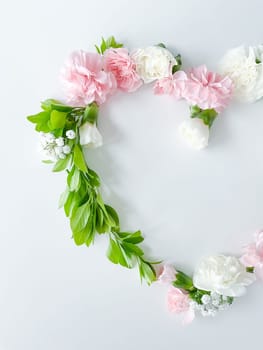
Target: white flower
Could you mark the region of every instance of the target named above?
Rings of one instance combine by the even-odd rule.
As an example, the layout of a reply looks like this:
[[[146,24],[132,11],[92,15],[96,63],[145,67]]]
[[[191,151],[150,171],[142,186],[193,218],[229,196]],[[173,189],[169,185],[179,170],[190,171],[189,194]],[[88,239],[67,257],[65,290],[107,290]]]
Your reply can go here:
[[[103,143],[102,137],[98,130],[96,126],[96,124],[91,124],[93,123],[86,122],[86,123],[82,125],[79,129],[80,139],[80,144],[83,146],[91,148],[95,148],[101,146]]]
[[[246,269],[240,262],[237,258],[229,256],[219,255],[214,256],[209,256],[202,259],[194,274],[193,278],[193,282],[195,287],[202,290],[215,292],[225,296],[235,297],[242,296],[246,291],[246,287],[255,281],[255,277],[254,274],[247,272]]]
[[[138,49],[132,54],[132,58],[135,62],[136,66],[136,71],[144,81],[144,83],[149,83],[157,79],[162,79],[160,78],[168,77],[172,72],[172,67],[177,64],[177,62],[173,55],[166,49],[158,46],[152,46],[142,49]]]
[[[73,139],[77,136],[76,135],[74,130],[67,130],[66,135],[67,138],[69,139]]]
[[[229,76],[233,80],[234,86],[234,94],[236,97],[238,99],[245,102],[254,102],[259,99],[263,97],[263,45],[260,45],[256,47],[247,47],[241,46],[230,50],[226,53],[221,62],[220,67],[221,73]]]
[[[71,151],[71,147],[69,145],[65,145],[65,147],[64,145],[62,149],[64,154],[69,154]]]
[[[49,143],[51,143],[55,141],[55,136],[51,133],[46,133],[45,135],[45,132],[43,136],[43,133],[41,136],[47,139],[45,140]]]
[[[57,146],[61,147],[64,146],[64,141],[63,137],[58,137],[58,139],[57,137],[55,141],[57,145]]]
[[[202,303],[205,304],[205,305],[210,303],[211,299],[210,295],[206,294],[204,294],[201,299]]]
[[[179,130],[184,139],[185,139],[190,146],[194,148],[199,150],[204,148],[208,145],[209,135],[209,127],[203,123],[203,121],[197,118],[193,118],[185,121],[181,124]]]
[[[63,153],[63,147],[61,146],[56,146],[55,148],[54,146],[54,151],[57,156],[58,156]]]

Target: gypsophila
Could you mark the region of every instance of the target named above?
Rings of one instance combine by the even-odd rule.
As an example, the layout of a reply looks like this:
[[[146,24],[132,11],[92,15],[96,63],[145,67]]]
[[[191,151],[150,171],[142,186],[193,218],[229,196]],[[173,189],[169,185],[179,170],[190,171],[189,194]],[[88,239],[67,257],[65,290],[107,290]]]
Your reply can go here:
[[[66,133],[66,137],[69,139],[75,139],[76,135],[74,130],[67,130]]]
[[[69,145],[65,145],[65,141],[63,137],[54,138],[56,137],[51,133],[47,133],[41,132],[40,135],[40,151],[44,158],[44,160],[55,162],[59,160],[60,159],[65,159],[67,154],[68,155],[71,151],[71,149]]]

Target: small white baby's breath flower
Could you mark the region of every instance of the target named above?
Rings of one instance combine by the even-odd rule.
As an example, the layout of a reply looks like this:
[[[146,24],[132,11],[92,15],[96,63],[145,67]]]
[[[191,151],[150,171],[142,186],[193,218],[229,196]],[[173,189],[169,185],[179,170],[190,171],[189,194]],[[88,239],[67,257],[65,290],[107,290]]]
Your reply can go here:
[[[202,303],[205,305],[210,303],[211,299],[211,298],[208,294],[204,294],[201,299]]]
[[[63,153],[65,154],[69,154],[71,151],[71,147],[69,145],[65,145],[64,147],[63,145]]]
[[[63,147],[61,146],[58,146],[54,147],[55,154],[59,156],[59,155],[63,153]]]
[[[64,146],[64,141],[63,137],[58,137],[55,141],[58,146]]]
[[[51,133],[46,133],[46,136],[45,136],[48,143],[51,143],[55,141],[55,136]]]
[[[75,139],[76,135],[74,130],[68,130],[66,133],[66,137],[69,139]]]

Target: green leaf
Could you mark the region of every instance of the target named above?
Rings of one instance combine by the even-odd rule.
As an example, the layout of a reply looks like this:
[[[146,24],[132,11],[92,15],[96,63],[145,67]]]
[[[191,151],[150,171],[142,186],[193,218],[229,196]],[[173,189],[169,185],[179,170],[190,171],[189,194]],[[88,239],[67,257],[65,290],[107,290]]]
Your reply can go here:
[[[80,173],[79,169],[74,166],[73,166],[71,170],[68,175],[67,180],[67,181],[70,191],[77,191],[80,185]]]
[[[65,126],[67,113],[58,111],[53,109],[50,115],[50,123],[52,130],[57,129],[63,129],[64,127]]]
[[[138,244],[142,242],[145,239],[142,236],[141,231],[136,231],[135,233],[131,234],[127,235],[129,236],[124,236],[123,241],[134,244]]]
[[[141,280],[144,279],[149,286],[153,281],[157,280],[156,279],[156,274],[154,270],[151,266],[151,265],[144,261],[140,260],[139,259],[138,263]]]
[[[197,106],[192,106],[191,109],[191,117],[193,118],[197,118],[201,119],[204,123],[206,125],[207,125],[210,129],[212,125],[218,114],[214,109],[209,109],[203,110],[201,109]]]
[[[194,105],[190,107],[191,117],[195,117],[199,115],[202,110],[201,108],[196,105]]]
[[[162,43],[158,43],[160,44],[155,45],[162,48],[166,48],[166,46]]]
[[[96,49],[98,54],[101,54],[100,48],[96,45],[94,45]]]
[[[119,264],[123,266],[128,268],[132,268],[133,267],[132,256],[130,253],[131,252],[126,251],[120,244],[120,249],[121,253],[119,259]]]
[[[98,233],[102,233],[106,232],[103,230],[105,229],[104,224],[104,216],[102,211],[100,207],[98,206],[97,205],[96,212],[96,229]]]
[[[119,218],[117,212],[111,206],[107,205],[105,205],[105,208],[107,212],[108,216],[108,222],[109,226],[117,230],[119,229]]]
[[[133,261],[133,254],[132,254],[123,247],[120,243],[121,242],[116,241],[111,238],[110,239],[110,243],[107,251],[107,255],[108,257],[113,263],[122,265],[123,266],[128,268],[132,268],[133,264],[132,259]]]
[[[99,177],[96,172],[90,169],[88,169],[88,176],[90,180],[92,187],[99,187],[100,185],[100,181]]]
[[[59,159],[54,166],[52,170],[54,172],[59,172],[65,170],[69,165],[71,161],[71,154],[69,154],[63,159]]]
[[[252,266],[250,267],[246,267],[246,271],[250,273],[254,273],[255,268]]]
[[[44,111],[34,115],[28,116],[27,119],[32,123],[36,124],[36,128],[35,126],[36,131],[41,132],[39,131],[45,132],[49,132],[50,130],[48,123],[50,119],[50,113],[45,111]]]
[[[64,206],[68,199],[68,197],[70,193],[68,186],[65,191],[61,194],[59,201],[59,208],[62,208]]]
[[[55,110],[63,112],[69,112],[73,110],[74,108],[75,107],[68,106],[63,104],[59,101],[52,99],[48,99],[42,102],[41,103],[41,108],[44,110],[48,111]]]
[[[67,217],[71,217],[72,214],[76,207],[78,207],[79,203],[79,194],[74,192],[70,192],[66,201],[64,205],[64,210]]]
[[[117,43],[114,37],[115,36],[111,36],[107,39],[106,43],[106,47],[109,48],[118,48],[123,47],[123,44],[119,43]]]
[[[105,51],[106,51],[107,47],[106,43],[103,37],[102,39],[101,46],[100,47],[102,55]]]
[[[95,45],[96,49],[99,54],[103,54],[107,49],[112,48],[118,48],[123,47],[123,44],[116,42],[114,36],[110,36],[106,41],[102,36],[102,39],[101,44],[99,49],[98,46]]]
[[[173,283],[173,284],[175,287],[184,289],[188,291],[193,291],[195,288],[193,284],[192,278],[187,275],[184,273],[180,271],[177,271],[176,275],[176,279]]]
[[[110,237],[109,246],[107,252],[107,256],[109,260],[115,264],[118,264],[119,262],[120,257],[121,253],[120,249],[117,243],[111,238]]]
[[[88,247],[90,245],[94,238],[94,232],[92,224],[92,215],[89,215],[88,221],[86,227],[85,225],[84,229],[79,232],[73,232],[73,237],[76,244],[77,245],[81,245],[85,243]]]
[[[181,56],[179,53],[176,57],[175,55],[176,63],[177,64],[172,67],[172,74],[173,74],[181,69],[182,65],[182,61]]]
[[[74,156],[73,154],[74,163],[78,169],[84,172],[86,172],[88,171],[86,163],[81,147],[77,144],[76,144],[74,148]]]
[[[40,112],[40,113],[33,115],[27,116],[27,118],[30,122],[34,123],[38,124],[37,123],[47,120],[45,119],[49,119],[49,113],[47,112]]]
[[[134,244],[125,242],[124,243],[123,241],[122,246],[124,250],[137,256],[143,256],[144,254],[143,250]]]
[[[72,213],[70,221],[71,228],[74,234],[83,231],[86,225],[87,225],[90,214],[90,204],[91,203],[87,202],[85,203],[79,207],[76,208]]]
[[[99,109],[97,104],[96,103],[92,103],[85,108],[83,118],[83,125],[86,122],[88,122],[92,124],[95,124],[97,121],[98,117],[98,113]]]

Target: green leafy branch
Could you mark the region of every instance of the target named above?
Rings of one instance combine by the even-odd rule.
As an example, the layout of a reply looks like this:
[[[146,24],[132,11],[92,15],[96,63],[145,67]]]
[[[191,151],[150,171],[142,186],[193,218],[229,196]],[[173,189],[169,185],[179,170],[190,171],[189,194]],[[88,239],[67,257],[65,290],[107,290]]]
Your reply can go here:
[[[85,244],[88,246],[94,242],[96,233],[101,234],[109,233],[109,245],[107,255],[110,261],[128,268],[133,268],[137,262],[139,269],[140,277],[150,284],[156,279],[156,274],[152,263],[148,262],[144,257],[144,252],[139,245],[144,239],[139,230],[133,233],[127,232],[120,232],[119,218],[117,213],[114,208],[104,203],[98,189],[100,185],[100,180],[97,174],[92,170],[87,167],[83,154],[79,145],[76,145],[74,149],[73,161],[73,165],[67,176],[67,187],[60,200],[60,206],[64,206],[65,214],[70,220],[70,224],[74,240],[77,245]]]
[[[98,116],[98,108],[97,104],[93,103],[84,108],[66,106],[58,101],[52,100],[46,100],[41,105],[43,111],[35,115],[28,117],[28,120],[36,125],[36,130],[46,133],[52,133],[55,137],[64,136],[67,130],[75,130],[76,136],[74,140],[69,140],[71,149],[71,153],[67,155],[64,159],[57,160],[53,168],[53,172],[60,172],[65,170],[67,174],[67,185],[65,191],[60,195],[59,206],[64,208],[65,215],[69,218],[74,242],[78,245],[86,244],[88,246],[94,242],[96,234],[103,234],[107,233],[109,236],[109,247],[107,253],[109,260],[116,264],[119,264],[127,268],[133,268],[137,263],[141,280],[145,280],[150,285],[156,278],[156,274],[153,265],[160,262],[149,262],[144,256],[144,252],[140,246],[144,239],[140,231],[132,232],[121,232],[118,215],[114,208],[104,203],[99,191],[100,183],[99,175],[87,166],[82,147],[79,142],[79,127],[86,122],[92,123],[96,123]]]

